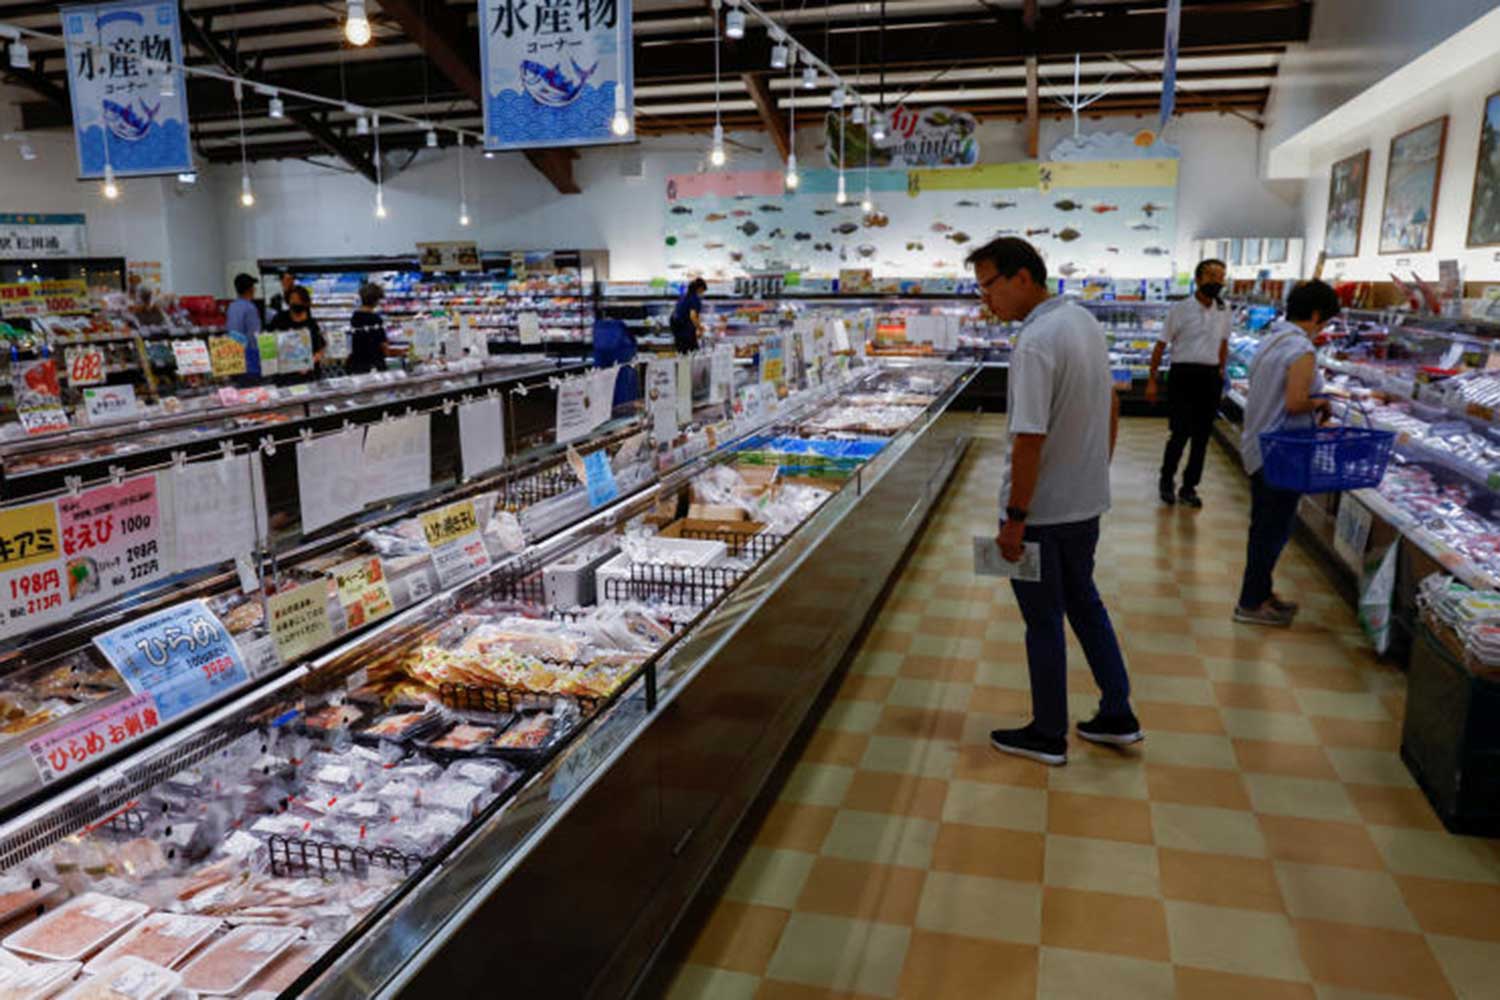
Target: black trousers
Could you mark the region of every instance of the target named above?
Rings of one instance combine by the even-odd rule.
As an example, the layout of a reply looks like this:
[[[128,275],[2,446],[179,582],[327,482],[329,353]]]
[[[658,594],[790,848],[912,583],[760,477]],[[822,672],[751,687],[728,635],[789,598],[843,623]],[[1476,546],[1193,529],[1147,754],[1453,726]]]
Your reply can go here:
[[[1183,490],[1194,490],[1201,480],[1209,441],[1222,393],[1222,382],[1217,365],[1179,363],[1171,366],[1168,381],[1169,438],[1165,449],[1160,477],[1163,487],[1170,487],[1174,482],[1184,449],[1190,445],[1188,461],[1182,480]]]

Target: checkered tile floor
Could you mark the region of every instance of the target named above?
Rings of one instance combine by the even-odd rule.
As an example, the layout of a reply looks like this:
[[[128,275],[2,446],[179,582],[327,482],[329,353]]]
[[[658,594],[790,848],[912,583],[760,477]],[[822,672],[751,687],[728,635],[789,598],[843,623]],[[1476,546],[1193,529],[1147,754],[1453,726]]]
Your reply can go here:
[[[989,416],[976,425],[977,440],[857,656],[849,674],[667,991],[671,1000],[848,997],[955,998],[1308,998],[1500,996],[1500,844],[1444,833],[1397,756],[1405,678],[1372,657],[1350,611],[1295,543],[1281,562],[1279,592],[1304,604],[1297,626],[1288,632],[1256,630],[1229,621],[1243,560],[1248,500],[1245,477],[1214,446],[1200,513],[1160,509],[1153,496],[1164,423],[1127,419],[1114,469],[1116,503],[1105,523],[1098,578],[1124,644],[1148,741],[1124,755],[1073,740],[1069,765],[1054,769],[997,754],[986,745],[990,728],[1023,722],[1029,706],[1020,618],[1007,586],[971,576],[970,537],[993,528],[1004,423]],[[1069,670],[1075,717],[1090,715],[1097,696],[1075,645]]]

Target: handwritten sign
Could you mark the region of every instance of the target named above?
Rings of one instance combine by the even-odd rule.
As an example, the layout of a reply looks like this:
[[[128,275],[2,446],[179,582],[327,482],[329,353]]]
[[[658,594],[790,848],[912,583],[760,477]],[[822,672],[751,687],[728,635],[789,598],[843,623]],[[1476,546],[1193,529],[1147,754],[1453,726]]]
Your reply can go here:
[[[49,501],[0,510],[0,635],[15,635],[67,616],[62,547],[55,504]]]
[[[147,615],[96,637],[93,643],[119,673],[134,694],[150,693],[164,722],[214,700],[249,680],[249,673],[228,630],[201,600],[194,600]]]
[[[327,583],[321,579],[270,596],[267,601],[270,627],[277,653],[283,663],[290,663],[304,655],[332,642],[334,635],[327,608]]]
[[[434,548],[448,544],[466,535],[476,533],[479,529],[476,513],[472,501],[465,500],[434,511],[424,513],[421,517],[424,533],[429,547]]]
[[[473,502],[466,500],[422,515],[421,519],[425,537],[432,551],[433,562],[441,587],[450,587],[483,571],[490,566],[490,558],[482,536]]]
[[[68,429],[69,425],[67,414],[61,404],[61,393],[55,359],[45,358],[31,361],[13,361],[11,365],[11,378],[15,406],[20,423],[28,435]]]
[[[117,420],[127,420],[135,417],[138,412],[137,399],[133,385],[92,387],[84,389],[83,394],[86,411],[90,425]]]
[[[177,374],[181,376],[211,374],[213,370],[207,343],[199,339],[174,339],[171,344]]]
[[[66,564],[69,602],[76,605],[99,603],[140,588],[168,575],[171,570],[164,551],[156,475],[146,474],[115,485],[103,485],[55,501]]]
[[[102,384],[105,380],[105,361],[103,352],[97,347],[68,348],[66,353],[68,382],[75,387]]]
[[[28,753],[43,783],[50,783],[78,770],[126,745],[134,742],[158,728],[162,721],[150,693],[141,693],[120,702],[108,704],[29,742]]]
[[[595,406],[590,379],[580,377],[564,379],[557,389],[555,423],[557,444],[565,444],[585,436],[602,422],[603,418],[594,413]]]
[[[677,392],[678,388],[675,362],[670,359],[648,362],[645,379],[647,409],[653,429],[652,433],[658,444],[667,445],[676,437],[678,426]]]
[[[245,345],[225,334],[209,337],[208,346],[212,374],[216,377],[229,377],[246,374],[247,370]]]
[[[354,629],[389,615],[395,610],[386,574],[378,556],[352,560],[335,566],[329,572],[337,587],[338,599],[346,614],[348,628]]]

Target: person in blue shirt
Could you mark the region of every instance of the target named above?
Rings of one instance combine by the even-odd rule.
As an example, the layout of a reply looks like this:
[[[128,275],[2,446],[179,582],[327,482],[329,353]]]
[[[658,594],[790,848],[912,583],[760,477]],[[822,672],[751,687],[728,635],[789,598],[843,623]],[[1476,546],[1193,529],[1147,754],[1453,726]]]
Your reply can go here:
[[[229,304],[226,314],[226,333],[245,348],[246,371],[243,381],[252,384],[259,381],[261,373],[257,336],[262,330],[262,317],[255,299],[257,280],[249,274],[241,273],[233,279],[237,298]]]
[[[703,328],[701,317],[702,306],[701,295],[707,291],[707,282],[701,278],[696,278],[690,282],[684,293],[677,303],[671,316],[670,324],[674,339],[675,350],[679,353],[689,353],[698,350]]]
[[[622,366],[617,375],[612,405],[614,410],[631,410],[640,393],[635,369],[631,364],[637,354],[637,344],[625,323],[619,319],[605,318],[596,321],[593,330],[593,363],[596,368],[607,368],[618,363]]]

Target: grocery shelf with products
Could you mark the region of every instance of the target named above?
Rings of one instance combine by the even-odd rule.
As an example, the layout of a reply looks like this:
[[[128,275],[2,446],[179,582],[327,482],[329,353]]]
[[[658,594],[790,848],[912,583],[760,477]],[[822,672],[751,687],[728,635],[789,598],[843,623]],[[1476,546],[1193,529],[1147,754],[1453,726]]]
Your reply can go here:
[[[715,427],[693,422],[640,447],[641,417],[600,424],[577,443],[582,476],[558,443],[485,478],[422,494],[422,504],[339,535],[333,548],[286,550],[278,564],[262,564],[265,590],[220,589],[160,610],[137,608],[21,656],[5,679],[32,698],[87,705],[0,743],[0,782],[18,781],[0,801],[0,863],[18,882],[16,901],[44,915],[11,927],[10,948],[97,968],[141,958],[172,967],[184,988],[342,995],[357,981],[364,995],[392,995],[506,975],[507,983],[580,995],[593,983],[625,984],[639,972],[723,845],[858,627],[967,443],[960,424],[937,419],[973,373],[968,366],[897,361],[849,368],[846,361],[751,407],[719,408]],[[148,659],[158,638],[234,662],[242,680],[173,715],[180,692],[157,685],[138,690],[134,638]],[[267,496],[275,496],[276,458],[307,442],[296,432],[259,451]],[[482,930],[535,948],[524,967],[471,939]],[[506,395],[565,395],[567,377]],[[598,850],[600,823],[625,834]],[[610,469],[613,497],[598,490],[599,465]],[[186,964],[184,937],[207,944]],[[481,551],[482,570],[453,571]]]
[[[416,258],[343,258],[260,260],[263,295],[272,296],[281,270],[289,270],[312,292],[313,314],[326,333],[343,334],[358,303],[359,286],[370,281],[380,283],[386,295],[379,309],[386,318],[392,339],[412,346],[414,357],[451,356],[456,352],[472,352],[471,343],[485,343],[490,353],[542,349],[579,355],[590,341],[595,316],[593,271],[579,251],[549,251],[540,253],[482,252],[480,271],[447,273],[422,271]],[[423,330],[423,320],[438,321],[433,333]]]
[[[1494,416],[1500,405],[1500,379],[1488,365],[1492,352],[1500,347],[1500,327],[1470,320],[1460,321],[1398,313],[1349,310],[1320,337],[1318,360],[1339,421],[1397,432],[1394,459],[1379,487],[1304,498],[1298,517],[1355,589],[1372,575],[1371,559],[1399,539],[1395,604],[1402,613],[1397,619],[1409,636],[1416,632],[1418,586],[1428,574],[1440,570],[1473,588],[1500,588],[1500,425]],[[1242,332],[1235,336],[1231,376],[1221,428],[1223,439],[1236,451],[1246,389],[1245,374],[1260,337]]]

